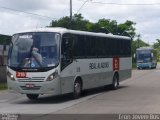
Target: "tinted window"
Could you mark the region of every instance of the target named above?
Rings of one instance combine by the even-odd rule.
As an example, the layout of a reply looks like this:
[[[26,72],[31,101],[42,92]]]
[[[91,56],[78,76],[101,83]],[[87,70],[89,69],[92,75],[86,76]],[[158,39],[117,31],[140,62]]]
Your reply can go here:
[[[85,48],[87,57],[96,57],[97,56],[97,52],[96,47],[97,47],[96,42],[96,37],[92,36],[86,36],[85,43],[86,50]]]
[[[101,58],[105,57],[122,56],[120,57],[130,56],[131,52],[131,42],[130,40],[126,40],[114,38],[99,37],[95,36],[82,35],[72,34],[73,46],[73,57],[76,58],[92,58],[101,57]]]
[[[85,45],[85,36],[81,35],[73,35],[74,44],[74,48],[73,46],[74,50],[73,53],[74,57],[79,58],[83,58],[87,55],[86,54],[85,48],[86,50]]]

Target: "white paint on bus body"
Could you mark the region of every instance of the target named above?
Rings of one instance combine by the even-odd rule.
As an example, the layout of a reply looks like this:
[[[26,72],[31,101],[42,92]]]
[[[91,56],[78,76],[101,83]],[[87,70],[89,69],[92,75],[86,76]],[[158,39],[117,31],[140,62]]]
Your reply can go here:
[[[74,82],[75,80],[78,76],[82,78],[83,86],[82,90],[106,85],[111,84],[113,79],[114,72],[113,62],[113,58],[91,58],[89,59],[77,59],[75,60],[63,70],[61,72],[60,68],[61,66],[60,64],[55,68],[49,71],[45,72],[29,72],[25,73],[27,74],[26,78],[16,78],[16,71],[14,71],[8,67],[8,72],[12,74],[14,76],[15,80],[15,81],[12,80],[7,76],[8,85],[10,90],[25,94],[51,94],[56,95],[68,93],[73,92]],[[67,33],[71,33],[94,36],[99,36],[113,38],[120,38],[128,40],[130,39],[127,37],[117,36],[108,34],[100,33],[95,33],[80,31],[69,30],[60,28],[55,29],[47,28],[45,29],[38,29],[30,31],[24,31],[27,32],[57,32],[62,34]],[[121,57],[123,58],[118,58],[118,68],[119,77],[120,81],[131,77],[131,57]],[[54,80],[50,81],[46,81],[49,76],[56,71],[58,71],[58,75]],[[34,84],[34,85],[36,89],[32,90],[33,89],[27,89],[26,91],[26,84]],[[117,67],[117,62],[116,65]]]

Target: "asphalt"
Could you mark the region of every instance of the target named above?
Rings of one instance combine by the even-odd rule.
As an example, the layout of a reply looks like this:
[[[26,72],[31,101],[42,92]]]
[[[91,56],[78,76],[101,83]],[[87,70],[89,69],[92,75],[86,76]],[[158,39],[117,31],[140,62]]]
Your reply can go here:
[[[12,113],[13,114],[25,114],[32,115],[33,120],[40,118],[46,118],[46,120],[49,120],[50,116],[60,119],[57,115],[61,115],[61,119],[71,119],[71,117],[65,115],[81,115],[85,114],[92,115],[104,115],[104,117],[101,116],[97,118],[105,118],[106,114],[143,114],[160,114],[160,66],[156,69],[148,70],[133,70],[132,74],[132,78],[126,80],[120,83],[120,89],[112,91],[107,88],[101,87],[103,88],[94,89],[87,91],[83,95],[80,99],[74,100],[68,95],[60,96],[44,96],[40,97],[37,101],[30,101],[23,95],[15,93],[10,93],[7,91],[0,91],[0,114]],[[96,119],[96,116],[90,116],[91,119]],[[89,117],[80,116],[85,119]],[[75,118],[72,116],[73,120]]]

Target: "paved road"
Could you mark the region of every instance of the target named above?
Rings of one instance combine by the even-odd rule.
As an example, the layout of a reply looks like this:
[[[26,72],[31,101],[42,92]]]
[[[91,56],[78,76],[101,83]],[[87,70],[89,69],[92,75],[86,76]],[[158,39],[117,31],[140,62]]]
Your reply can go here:
[[[21,95],[13,93],[8,93],[8,91],[4,91],[0,92],[0,113],[9,113],[32,114],[84,114],[82,113],[89,114],[102,114],[125,113],[160,113],[160,69],[158,68],[159,69],[149,70],[133,70],[133,73],[132,78],[122,82],[120,84],[121,87],[117,90],[113,91],[107,90],[103,88],[93,90],[89,90],[83,97],[77,100],[73,100],[68,96],[62,96],[54,97],[52,96],[42,97],[38,100],[33,102],[33,101],[28,100],[24,95]]]
[[[78,113],[97,114],[101,114],[126,113],[160,113],[160,70],[158,69],[156,70],[135,70],[134,69],[132,78],[125,81],[121,83],[121,88],[115,91],[108,91],[104,92],[99,95],[98,95],[93,98],[86,101],[70,107],[57,112],[58,113],[74,113],[80,114]]]

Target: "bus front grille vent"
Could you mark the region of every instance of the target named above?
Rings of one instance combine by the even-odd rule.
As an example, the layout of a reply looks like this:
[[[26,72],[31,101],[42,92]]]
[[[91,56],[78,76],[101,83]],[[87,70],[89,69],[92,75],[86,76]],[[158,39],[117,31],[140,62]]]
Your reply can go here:
[[[20,82],[44,82],[45,78],[46,77],[32,77],[30,78],[22,78],[16,79]]]

